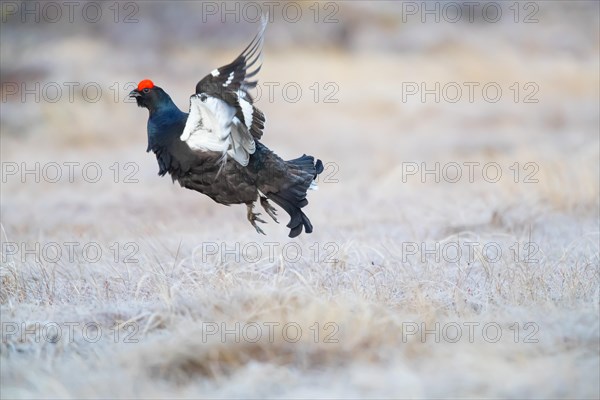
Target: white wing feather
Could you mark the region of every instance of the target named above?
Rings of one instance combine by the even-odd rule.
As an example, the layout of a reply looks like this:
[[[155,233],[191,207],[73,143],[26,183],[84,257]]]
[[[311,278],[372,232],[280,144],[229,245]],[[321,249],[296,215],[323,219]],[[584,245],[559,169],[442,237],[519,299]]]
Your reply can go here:
[[[197,151],[213,151],[226,153],[243,166],[248,165],[249,155],[255,153],[255,142],[248,130],[235,115],[237,110],[220,99],[204,95],[193,95],[190,99],[190,109],[184,130],[180,139],[188,144],[191,149]]]

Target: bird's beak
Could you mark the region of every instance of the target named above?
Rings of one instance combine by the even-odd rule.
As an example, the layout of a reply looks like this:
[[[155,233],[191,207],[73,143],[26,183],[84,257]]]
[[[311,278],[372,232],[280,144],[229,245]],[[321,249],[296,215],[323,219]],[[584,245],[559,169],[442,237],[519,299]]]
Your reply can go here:
[[[131,91],[129,95],[130,98],[140,97],[141,95],[141,93],[136,89],[135,89]]]

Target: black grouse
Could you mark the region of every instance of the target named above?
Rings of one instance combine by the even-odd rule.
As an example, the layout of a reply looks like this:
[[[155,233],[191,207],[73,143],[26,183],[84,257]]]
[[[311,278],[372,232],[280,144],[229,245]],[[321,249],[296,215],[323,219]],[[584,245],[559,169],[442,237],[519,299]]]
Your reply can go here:
[[[167,173],[183,187],[205,194],[221,205],[246,204],[248,219],[258,232],[264,234],[257,222],[265,223],[253,209],[257,199],[268,215],[277,222],[276,210],[267,200],[271,200],[285,210],[291,218],[287,226],[290,230],[289,237],[296,237],[304,230],[310,234],[313,229],[311,222],[301,209],[309,203],[306,198],[307,190],[316,188],[315,179],[323,170],[322,162],[306,155],[285,162],[258,140],[262,137],[265,121],[264,114],[253,104],[253,100],[248,91],[256,86],[257,81],[248,80],[259,72],[262,59],[261,55],[266,19],[263,19],[261,29],[244,51],[231,63],[214,70],[196,85],[195,94],[191,96],[189,114],[180,110],[165,91],[148,80],[142,80],[130,96],[135,98],[138,106],[149,109],[147,151],[155,153],[159,167],[159,175],[163,177]]]

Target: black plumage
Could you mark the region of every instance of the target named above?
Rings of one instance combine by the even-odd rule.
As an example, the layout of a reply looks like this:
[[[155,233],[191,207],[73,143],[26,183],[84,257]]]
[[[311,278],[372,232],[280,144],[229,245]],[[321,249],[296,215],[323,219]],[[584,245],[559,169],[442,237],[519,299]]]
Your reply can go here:
[[[255,222],[264,222],[253,210],[254,204],[259,198],[262,207],[277,222],[276,211],[267,200],[271,200],[290,214],[289,237],[296,237],[304,230],[309,234],[313,229],[311,222],[301,209],[308,204],[306,195],[318,174],[323,171],[322,162],[306,155],[293,160],[284,161],[258,140],[262,137],[265,121],[264,114],[254,106],[248,90],[256,85],[256,81],[247,81],[260,71],[260,61],[265,21],[262,28],[247,48],[230,64],[215,70],[196,85],[196,94],[190,98],[190,114],[180,110],[165,91],[148,80],[142,81],[130,95],[136,99],[138,105],[149,110],[147,151],[152,151],[156,156],[161,177],[167,173],[183,187],[205,194],[220,204],[246,204],[248,219],[259,233],[264,233]]]

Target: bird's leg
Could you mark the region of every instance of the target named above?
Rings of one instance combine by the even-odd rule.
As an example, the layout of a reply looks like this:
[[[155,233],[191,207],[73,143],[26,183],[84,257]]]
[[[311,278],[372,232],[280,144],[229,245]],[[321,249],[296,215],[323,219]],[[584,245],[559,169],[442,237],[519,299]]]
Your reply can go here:
[[[276,217],[277,213],[275,208],[269,203],[267,198],[262,196],[260,196],[260,201],[261,205],[270,217],[277,223],[279,223]]]
[[[247,207],[247,217],[250,222],[255,229],[260,234],[266,235],[262,229],[255,223],[257,222],[266,223],[265,221],[257,217],[261,214],[259,213],[253,213],[253,211],[254,203],[252,202],[250,203],[246,203]]]

